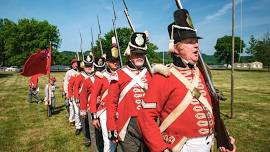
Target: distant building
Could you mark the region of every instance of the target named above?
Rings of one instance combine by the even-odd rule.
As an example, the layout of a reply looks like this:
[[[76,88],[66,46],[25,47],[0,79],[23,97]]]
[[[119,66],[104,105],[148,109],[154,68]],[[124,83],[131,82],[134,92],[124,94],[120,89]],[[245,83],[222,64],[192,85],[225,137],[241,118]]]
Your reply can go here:
[[[263,67],[263,63],[256,61],[251,63],[250,62],[250,67],[253,68],[258,69],[262,69]]]
[[[261,62],[255,61],[256,62],[246,63],[235,63],[234,66],[236,68],[251,69],[262,69],[263,68],[263,64]]]

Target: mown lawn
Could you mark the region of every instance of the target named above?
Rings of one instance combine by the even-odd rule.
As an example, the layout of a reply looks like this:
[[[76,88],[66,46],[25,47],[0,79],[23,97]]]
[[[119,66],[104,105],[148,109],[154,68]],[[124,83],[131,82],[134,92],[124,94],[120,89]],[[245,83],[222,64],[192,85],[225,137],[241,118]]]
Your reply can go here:
[[[234,106],[234,118],[230,119],[223,117],[225,121],[227,127],[231,135],[235,137],[237,141],[237,151],[242,152],[270,152],[270,87],[270,72],[256,71],[235,71],[234,74],[235,81]],[[221,103],[222,113],[226,115],[230,115],[230,82],[231,78],[230,71],[218,70],[213,71],[213,76],[215,84],[224,93],[227,98],[227,101]]]
[[[82,145],[83,136],[75,136],[73,128],[68,125],[65,108],[63,106],[63,100],[61,97],[61,91],[62,79],[65,73],[52,73],[57,79],[57,84],[59,87],[56,93],[57,101],[58,113],[49,119],[46,114],[46,108],[43,104],[27,103],[27,86],[28,78],[23,77],[15,73],[0,73],[0,99],[1,103],[0,108],[0,151],[8,152],[11,151],[64,151],[91,151]],[[234,119],[229,119],[225,116],[223,117],[230,134],[236,138],[237,142],[237,151],[242,152],[266,152],[270,151],[270,92],[270,72],[259,72],[235,71],[235,88]],[[217,70],[212,72],[215,84],[223,92],[227,99],[227,101],[221,103],[222,114],[230,115],[230,71]],[[40,93],[43,97],[44,86],[47,81],[47,77],[45,76],[40,78]]]
[[[49,118],[46,116],[46,107],[43,103],[39,104],[33,103],[31,104],[27,102],[28,84],[28,78],[20,76],[19,74],[9,73],[0,73],[0,99],[1,103],[0,110],[0,151],[7,152],[19,152],[28,151],[39,152],[46,151],[57,152],[61,151],[64,152],[71,151],[69,152],[82,151],[90,151],[90,148],[83,147],[83,138],[82,134],[79,136],[75,136],[74,132],[74,128],[70,127],[68,121],[67,116],[61,95],[61,89],[64,73],[53,73],[52,75],[57,77],[57,86],[58,86],[56,94],[57,102],[57,114]],[[48,77],[44,76],[39,79],[40,89],[40,95],[44,96],[44,87]]]

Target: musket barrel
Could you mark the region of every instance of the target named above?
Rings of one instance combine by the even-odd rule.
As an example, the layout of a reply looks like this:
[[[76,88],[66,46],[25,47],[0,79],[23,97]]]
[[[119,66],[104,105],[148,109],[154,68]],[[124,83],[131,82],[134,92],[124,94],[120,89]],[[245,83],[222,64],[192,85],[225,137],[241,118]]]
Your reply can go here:
[[[129,15],[127,9],[124,10],[124,11],[127,18],[129,24],[133,32],[135,32],[136,31],[132,23]]]
[[[215,95],[216,93],[216,91],[214,87],[212,79],[211,79],[209,74],[207,74],[205,75],[208,82],[209,82],[209,86],[210,88],[208,89],[212,89],[211,90]],[[205,63],[202,57],[202,55],[200,51],[199,53],[199,62],[201,65],[203,69],[203,71],[207,71],[206,72],[208,71]]]
[[[84,54],[82,48],[82,42],[83,44],[82,40],[81,31],[80,33],[80,39],[81,43],[80,44],[80,48],[82,56],[82,60],[84,60]]]
[[[180,0],[175,0],[176,4],[178,8],[179,9],[183,9],[183,7]]]
[[[101,33],[101,29],[99,21],[99,17],[97,16],[98,25],[99,29],[99,32],[98,37],[100,45],[101,55],[103,55],[103,51],[101,39],[100,40]]]
[[[92,27],[91,30],[91,51],[93,51],[93,36]]]

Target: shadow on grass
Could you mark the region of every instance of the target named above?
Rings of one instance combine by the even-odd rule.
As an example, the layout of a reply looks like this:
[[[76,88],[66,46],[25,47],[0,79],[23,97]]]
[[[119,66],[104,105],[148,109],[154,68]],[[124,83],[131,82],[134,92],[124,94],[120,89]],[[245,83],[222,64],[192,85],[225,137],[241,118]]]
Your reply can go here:
[[[220,116],[221,114],[224,118],[225,119],[231,119],[231,118],[228,114],[222,113],[220,111]]]
[[[0,72],[0,78],[5,78],[10,77],[14,75],[14,73],[7,72],[9,73]]]
[[[55,107],[54,113],[53,111],[53,115],[58,114],[62,111],[66,110],[65,109],[65,104],[57,107]]]

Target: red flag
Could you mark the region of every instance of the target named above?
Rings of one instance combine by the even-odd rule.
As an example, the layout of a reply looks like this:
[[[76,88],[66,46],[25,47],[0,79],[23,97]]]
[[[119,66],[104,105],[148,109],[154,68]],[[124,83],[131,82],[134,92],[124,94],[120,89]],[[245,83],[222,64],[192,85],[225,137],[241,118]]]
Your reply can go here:
[[[51,49],[47,50],[41,50],[36,53],[31,55],[27,60],[24,65],[23,71],[22,71],[21,75],[29,77],[35,75],[45,75],[50,73],[50,69],[51,53]]]

